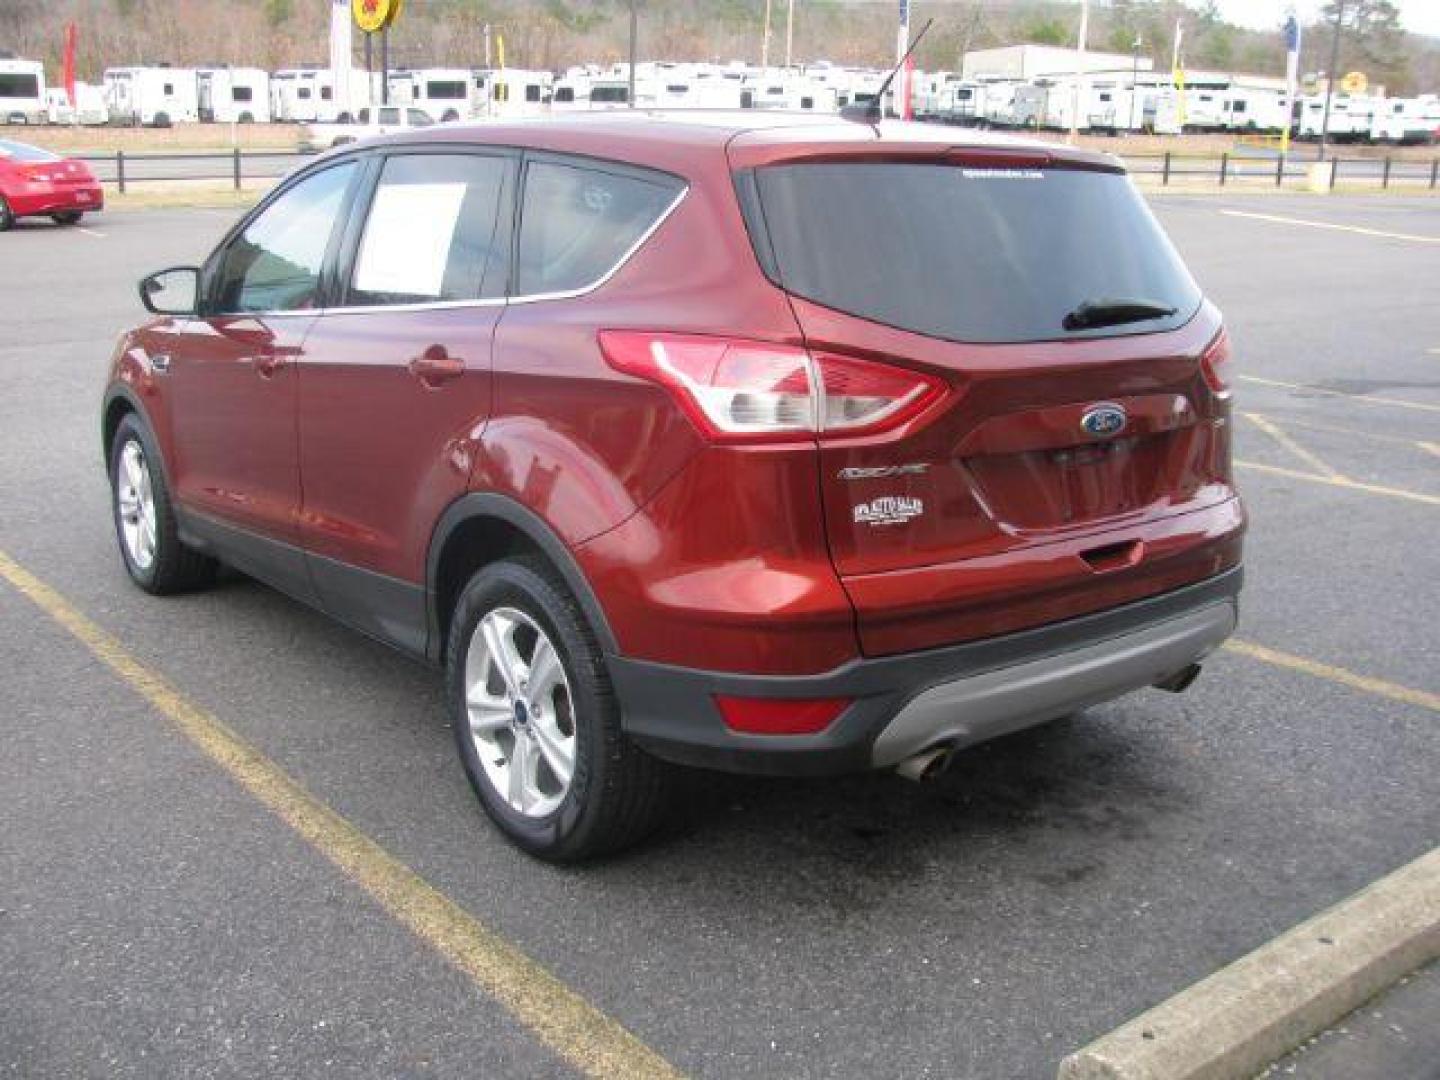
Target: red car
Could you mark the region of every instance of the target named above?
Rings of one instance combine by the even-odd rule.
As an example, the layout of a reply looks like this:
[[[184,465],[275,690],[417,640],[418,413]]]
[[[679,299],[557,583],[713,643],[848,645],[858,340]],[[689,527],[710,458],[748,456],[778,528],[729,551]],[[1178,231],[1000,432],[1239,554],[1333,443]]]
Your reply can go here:
[[[1244,514],[1230,474],[1229,346],[1221,323],[1115,159],[1096,153],[937,127],[770,114],[633,114],[429,129],[330,153],[293,175],[233,229],[201,267],[165,270],[141,282],[141,299],[160,316],[122,337],[101,413],[121,555],[133,581],[154,594],[204,586],[221,560],[443,670],[449,714],[466,772],[491,819],[525,850],[555,860],[595,855],[637,840],[659,821],[679,764],[785,776],[893,768],[910,777],[931,776],[959,748],[1146,687],[1182,690],[1236,624]]]
[[[48,216],[61,225],[76,225],[85,213],[103,210],[104,197],[102,187],[87,164],[77,159],[64,158],[45,149],[6,139],[0,139],[0,231],[8,230],[19,217]]]

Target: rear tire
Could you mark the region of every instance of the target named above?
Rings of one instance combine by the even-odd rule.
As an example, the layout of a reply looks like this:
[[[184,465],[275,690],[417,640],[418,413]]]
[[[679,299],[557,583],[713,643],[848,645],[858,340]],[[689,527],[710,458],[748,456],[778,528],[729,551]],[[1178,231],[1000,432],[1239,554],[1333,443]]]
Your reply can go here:
[[[110,476],[112,492],[112,512],[122,558],[131,580],[145,591],[159,596],[206,587],[214,582],[217,566],[214,559],[184,545],[178,537],[177,522],[158,448],[144,424],[132,413],[120,422],[110,451]]]
[[[575,598],[542,560],[517,557],[488,565],[473,576],[458,599],[446,652],[446,696],[448,712],[467,777],[488,816],[512,843],[539,859],[570,863],[614,852],[645,839],[660,822],[668,803],[671,769],[633,745],[622,732],[619,709],[600,648]]]
[[[67,211],[51,214],[52,220],[57,224],[63,226],[73,226],[78,224],[83,218],[83,212],[75,211]]]

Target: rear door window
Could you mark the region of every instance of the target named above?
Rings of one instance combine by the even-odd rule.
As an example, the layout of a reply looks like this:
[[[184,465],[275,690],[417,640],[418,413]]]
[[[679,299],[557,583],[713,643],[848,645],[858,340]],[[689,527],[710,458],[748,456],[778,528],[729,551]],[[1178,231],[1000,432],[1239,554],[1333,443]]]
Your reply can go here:
[[[756,170],[755,178],[763,215],[749,214],[751,231],[768,235],[769,249],[757,238],[761,262],[785,290],[833,309],[912,332],[960,342],[1020,342],[1171,329],[1189,320],[1201,302],[1200,291],[1143,201],[1122,174],[1059,168],[971,168],[953,164],[859,162],[768,166]],[[1112,300],[1141,301],[1174,311],[1172,315],[1098,328],[1066,329],[1066,316],[1082,305]]]
[[[457,154],[412,154],[387,158],[373,197],[357,253],[347,304],[363,306],[473,300],[504,295],[510,233],[500,209],[514,159],[499,155]]]
[[[518,250],[517,293],[527,295],[575,291],[591,287],[611,273],[658,222],[685,189],[679,180],[659,173],[615,172],[591,166],[534,160],[527,165]]]

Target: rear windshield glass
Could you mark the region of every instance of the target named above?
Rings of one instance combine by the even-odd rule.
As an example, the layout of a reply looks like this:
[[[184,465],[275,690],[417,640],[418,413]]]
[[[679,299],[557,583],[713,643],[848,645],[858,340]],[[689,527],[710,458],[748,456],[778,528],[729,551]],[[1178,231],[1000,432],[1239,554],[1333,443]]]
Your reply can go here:
[[[59,156],[47,150],[29,145],[8,140],[0,139],[0,158],[21,162],[36,163],[62,160]]]
[[[1155,331],[1182,325],[1201,303],[1200,291],[1141,198],[1122,174],[1064,169],[971,168],[950,164],[830,163],[768,166],[756,171],[756,182],[774,258],[760,257],[785,290],[828,307],[909,331],[962,342],[1016,342]],[[1067,330],[1065,317],[1083,306],[1117,299],[1175,311],[1172,315]]]

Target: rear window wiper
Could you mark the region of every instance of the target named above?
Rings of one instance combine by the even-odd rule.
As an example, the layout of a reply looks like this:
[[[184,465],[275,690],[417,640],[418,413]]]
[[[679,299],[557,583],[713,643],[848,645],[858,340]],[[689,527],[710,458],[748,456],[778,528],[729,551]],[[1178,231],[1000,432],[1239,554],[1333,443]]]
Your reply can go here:
[[[1084,302],[1065,315],[1062,325],[1067,330],[1079,330],[1118,325],[1173,316],[1178,311],[1175,307],[1150,300],[1135,298],[1108,298]]]

